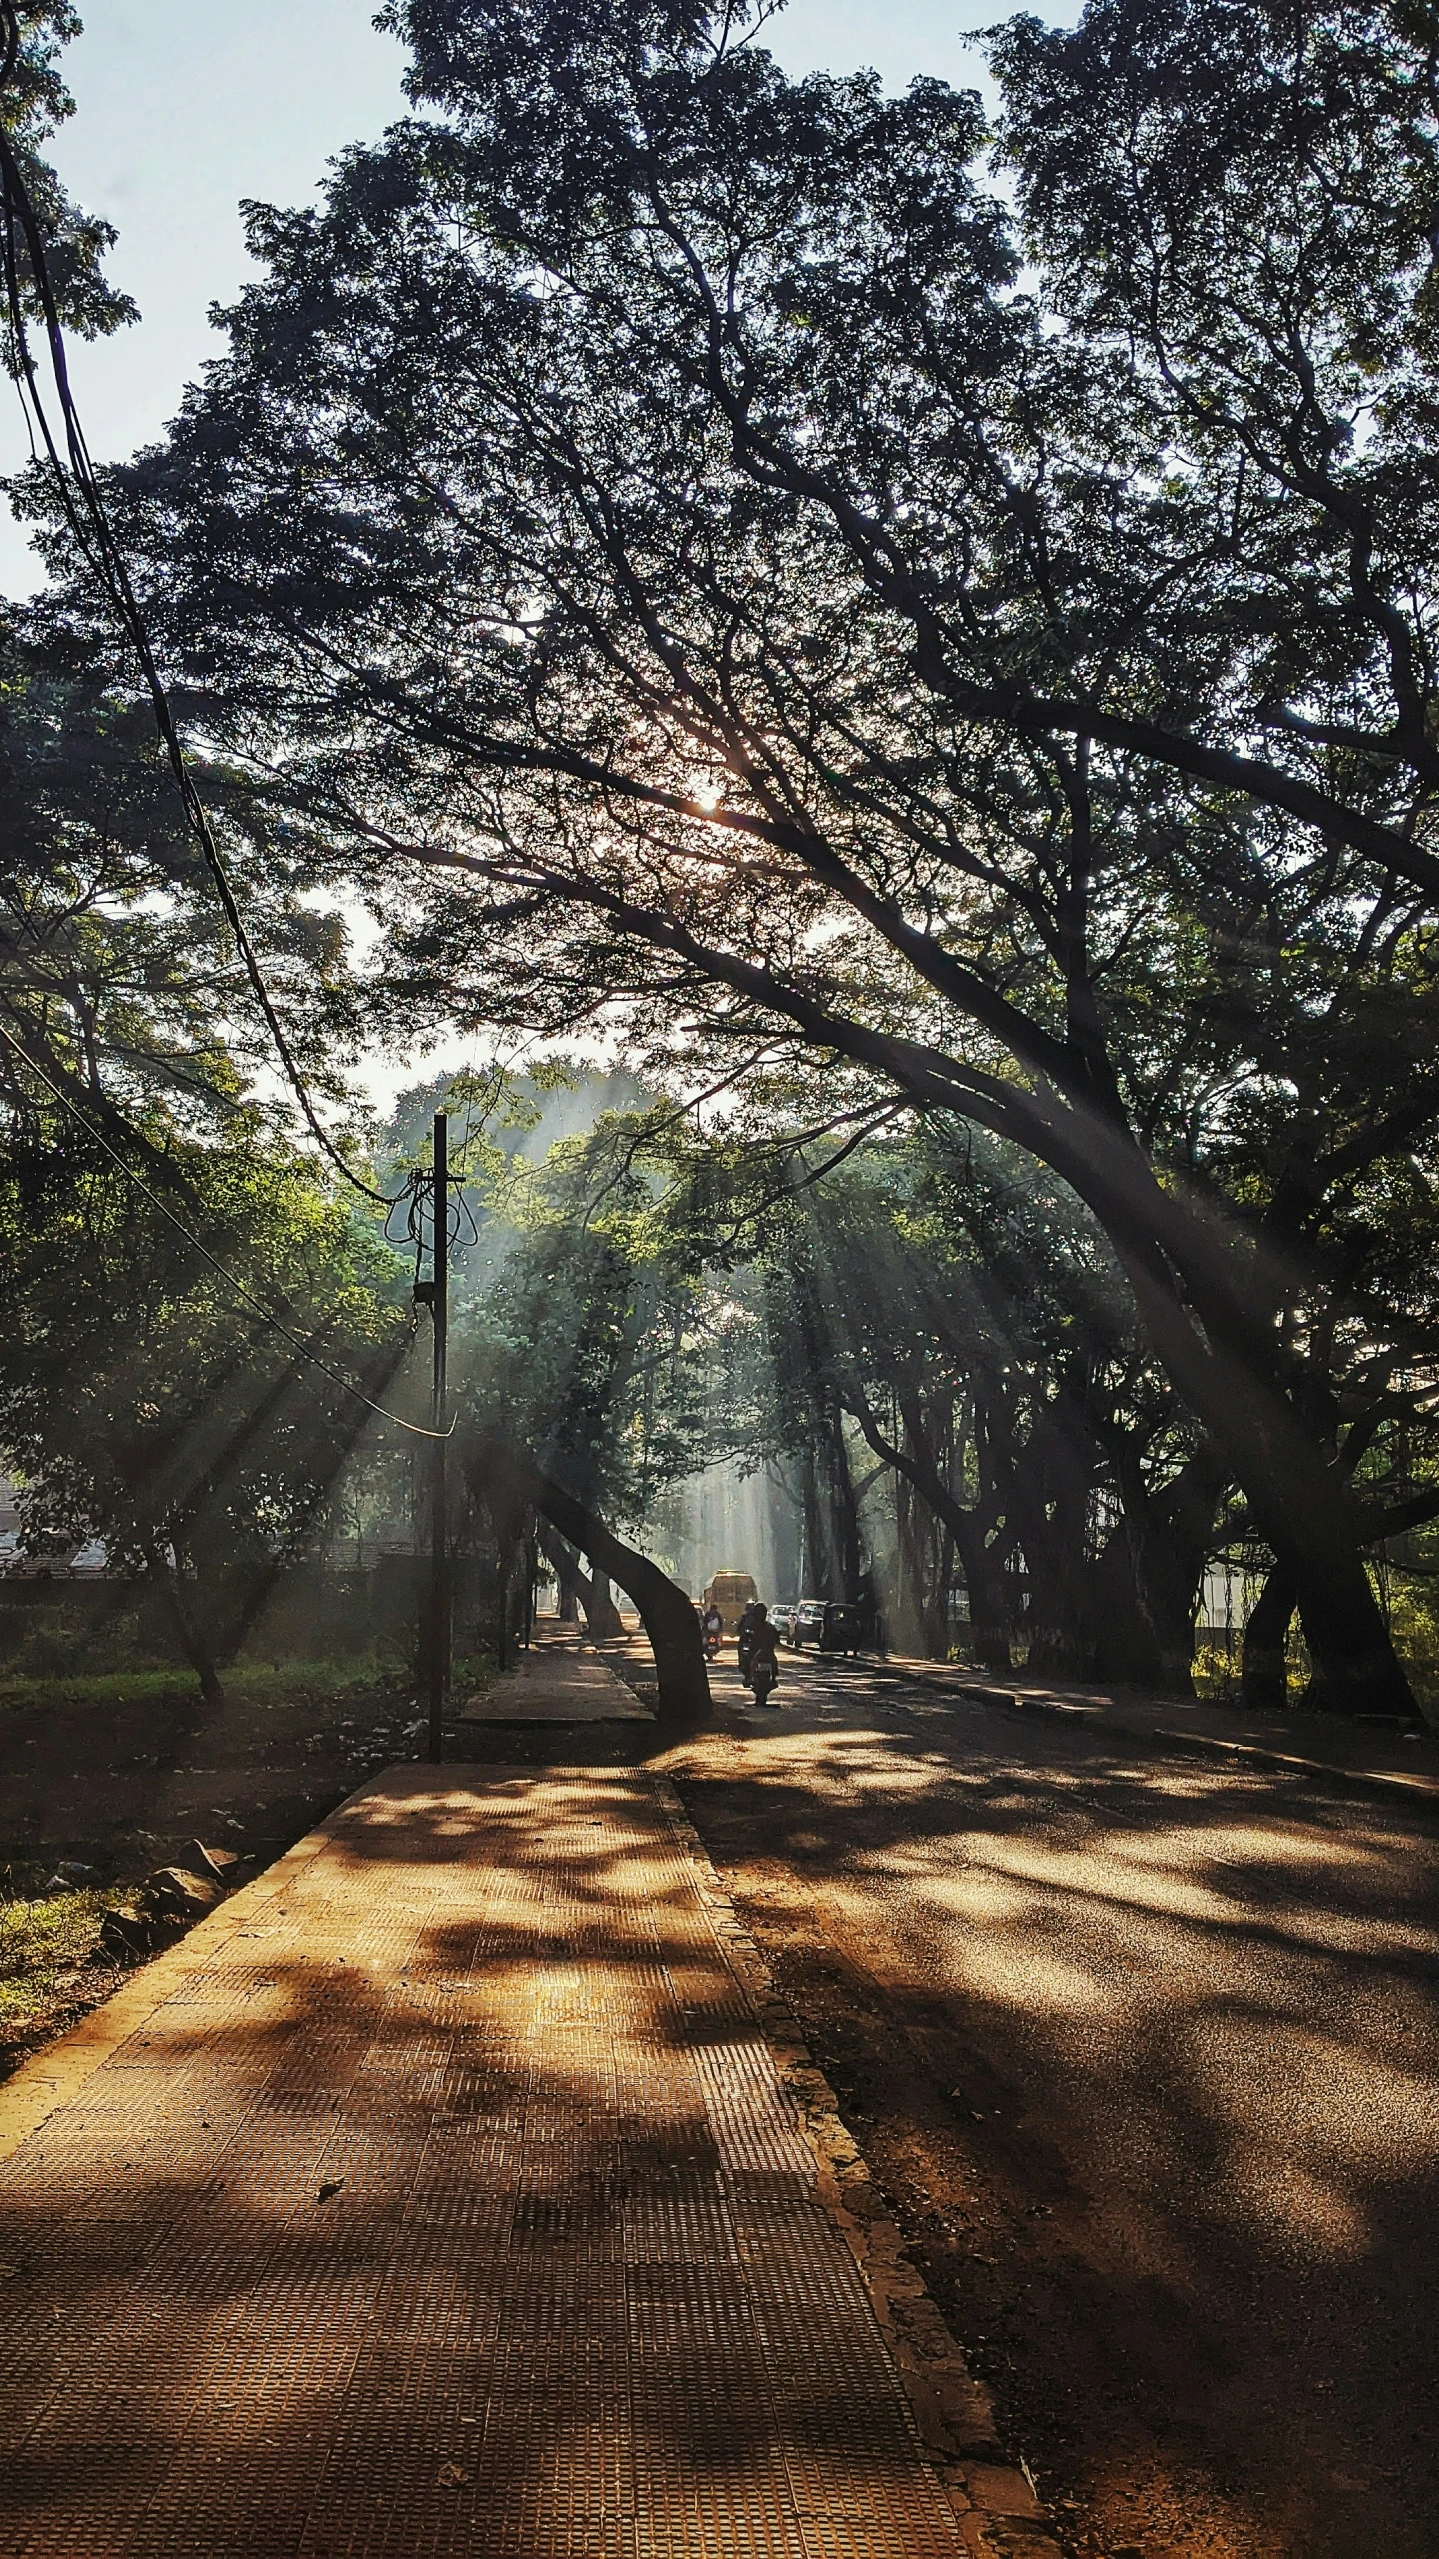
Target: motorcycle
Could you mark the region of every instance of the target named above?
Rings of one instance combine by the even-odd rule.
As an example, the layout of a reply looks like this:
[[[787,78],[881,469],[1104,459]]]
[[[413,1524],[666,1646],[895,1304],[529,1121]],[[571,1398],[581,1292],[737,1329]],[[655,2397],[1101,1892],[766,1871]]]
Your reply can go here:
[[[767,1653],[761,1653],[754,1658],[750,1668],[747,1685],[751,1688],[756,1706],[767,1706],[771,1701],[771,1692],[774,1687],[778,1674],[776,1661]]]
[[[720,1654],[723,1637],[723,1627],[721,1621],[711,1625],[707,1623],[702,1626],[703,1647],[707,1660],[712,1661],[716,1660]]]

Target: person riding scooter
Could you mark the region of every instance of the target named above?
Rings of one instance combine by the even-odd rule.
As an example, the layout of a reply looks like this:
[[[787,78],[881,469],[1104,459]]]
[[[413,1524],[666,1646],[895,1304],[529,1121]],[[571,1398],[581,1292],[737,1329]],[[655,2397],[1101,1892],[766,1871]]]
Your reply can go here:
[[[705,1609],[701,1619],[704,1651],[709,1660],[717,1659],[720,1651],[723,1637],[723,1618],[717,1605],[712,1600]]]
[[[738,1622],[737,1637],[738,1668],[742,1680],[747,1682],[751,1642],[754,1628],[766,1619],[766,1610],[763,1603],[756,1599],[747,1604]]]
[[[765,1604],[756,1602],[754,1606],[754,1621],[750,1629],[743,1675],[747,1686],[752,1690],[757,1705],[764,1706],[771,1703],[772,1692],[779,1675],[778,1640],[775,1628],[769,1621]]]

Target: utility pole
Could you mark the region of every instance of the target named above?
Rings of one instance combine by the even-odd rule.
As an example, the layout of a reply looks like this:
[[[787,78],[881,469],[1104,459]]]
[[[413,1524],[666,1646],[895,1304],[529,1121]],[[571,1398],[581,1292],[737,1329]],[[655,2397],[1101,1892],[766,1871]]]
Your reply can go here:
[[[431,1573],[429,1603],[429,1760],[437,1765],[442,1759],[442,1722],[450,1664],[449,1561],[447,1547],[447,1445],[448,1225],[449,1203],[447,1114],[437,1111],[433,1126],[433,1233],[431,1306],[433,1325],[433,1428],[436,1434],[431,1453]]]

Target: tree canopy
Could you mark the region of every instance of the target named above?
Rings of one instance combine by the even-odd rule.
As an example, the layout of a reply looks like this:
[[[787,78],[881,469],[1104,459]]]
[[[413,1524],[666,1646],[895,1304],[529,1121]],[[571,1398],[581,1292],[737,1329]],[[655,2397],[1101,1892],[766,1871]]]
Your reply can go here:
[[[342,160],[318,209],[249,208],[260,277],[227,318],[230,344],[157,449],[110,477],[111,498],[188,713],[283,950],[307,930],[297,887],[361,897],[384,929],[371,1018],[548,1038],[601,1031],[667,1091],[730,1085],[756,1117],[810,1081],[850,1136],[907,1115],[1017,1149],[1075,1196],[1204,1477],[1231,1485],[1302,1614],[1320,1695],[1341,1707],[1406,1700],[1364,1555],[1422,1505],[1435,1349],[1427,1265],[1437,1108],[1432,700],[1434,56],[1422,23],[1373,0],[1291,13],[1208,0],[1095,0],[1073,32],[1017,18],[990,39],[1002,112],[929,79],[892,98],[870,76],[786,78],[745,7],[602,10],[595,0],[394,0],[387,21],[410,45],[413,118]],[[104,614],[52,521],[51,559],[70,584],[34,618],[47,663],[104,662]]]
[[[566,1033],[598,1017],[701,1073],[790,1045],[840,1061],[854,1097],[959,1119],[1015,1142],[1071,1184],[1107,1234],[1158,1355],[1294,1578],[1321,1684],[1337,1704],[1403,1693],[1361,1561],[1365,1521],[1334,1454],[1349,1375],[1415,1367],[1417,1307],[1387,1302],[1342,1238],[1358,1192],[1402,1185],[1432,1142],[1433,887],[1427,582],[1432,529],[1427,229],[1432,150],[1423,41],[1381,7],[1244,15],[1211,0],[1092,8],[1073,38],[1019,20],[994,41],[1018,212],[984,180],[979,102],[929,80],[892,99],[871,78],[787,80],[736,13],[421,0],[390,15],[413,49],[416,119],[345,159],[317,212],[251,211],[263,276],[229,317],[231,346],[163,446],[115,484],[172,651],[229,751],[277,772],[313,856],[358,886],[389,929],[389,989],[458,1021]]]

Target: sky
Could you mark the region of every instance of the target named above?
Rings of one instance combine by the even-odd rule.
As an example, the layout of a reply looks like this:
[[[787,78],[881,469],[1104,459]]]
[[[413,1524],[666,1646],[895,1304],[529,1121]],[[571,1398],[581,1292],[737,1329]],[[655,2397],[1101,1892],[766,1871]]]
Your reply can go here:
[[[73,349],[73,374],[90,448],[98,459],[120,459],[157,435],[217,341],[208,321],[209,305],[234,298],[249,272],[238,206],[244,196],[293,205],[315,198],[329,158],[350,141],[374,139],[404,107],[401,48],[371,25],[372,0],[80,0],[86,29],[64,58],[77,113],[56,138],[54,157],[74,199],[110,220],[120,235],[108,271],[140,306],[141,322],[110,341]],[[792,0],[766,35],[788,70],[872,68],[894,89],[923,72],[973,86],[979,63],[963,32],[1007,13],[1002,0]],[[0,508],[0,591],[21,594],[36,584],[39,572],[20,530]],[[15,396],[0,381],[0,473],[17,466],[28,450]]]

